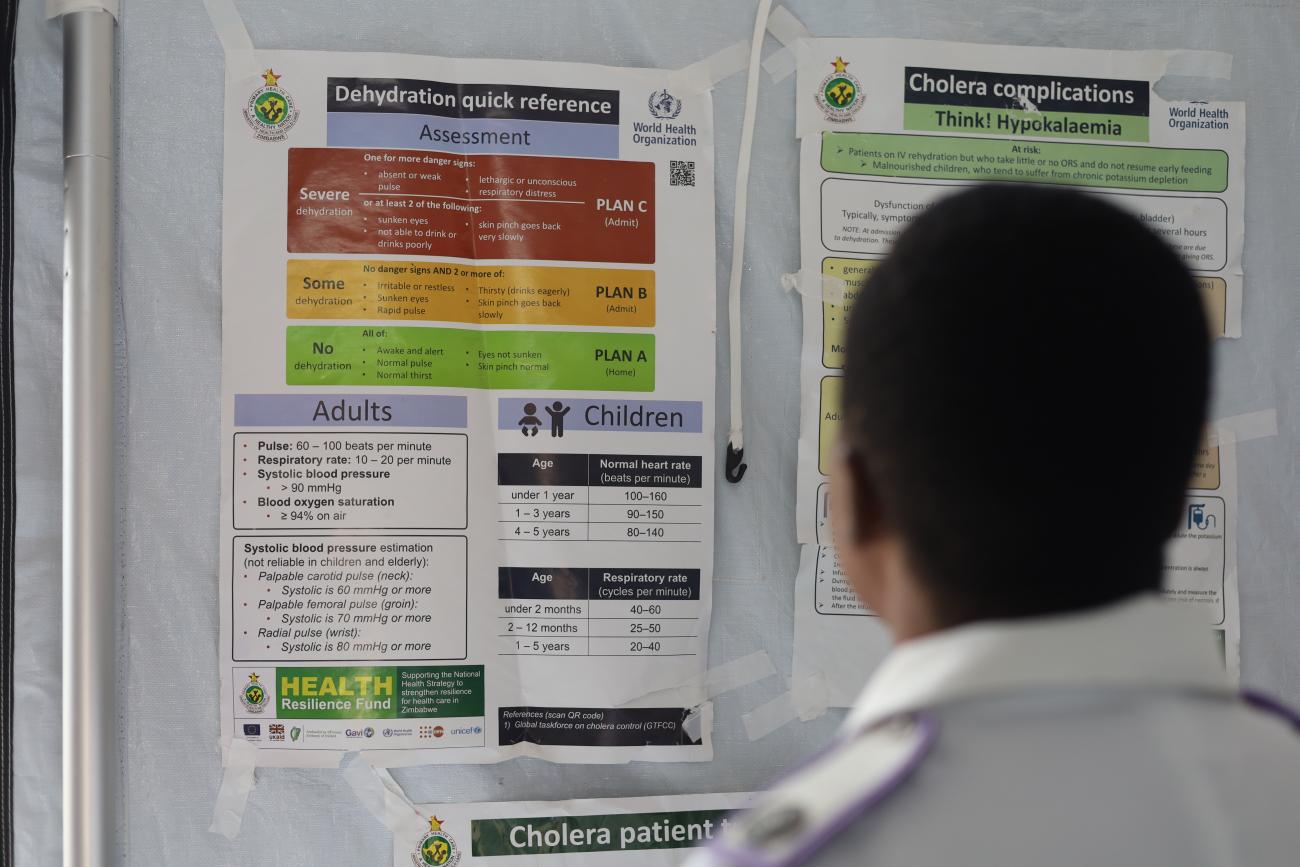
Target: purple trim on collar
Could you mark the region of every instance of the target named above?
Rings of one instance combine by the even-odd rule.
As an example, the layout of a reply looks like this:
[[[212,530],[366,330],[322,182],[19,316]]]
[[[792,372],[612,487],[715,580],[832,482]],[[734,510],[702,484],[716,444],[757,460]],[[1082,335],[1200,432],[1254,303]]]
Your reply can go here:
[[[1259,711],[1270,714],[1283,720],[1300,732],[1300,713],[1276,699],[1264,693],[1249,689],[1241,691],[1241,698],[1246,704]]]
[[[938,729],[937,721],[929,714],[919,713],[913,717],[920,731],[921,739],[913,753],[903,765],[875,789],[868,793],[809,840],[804,847],[781,863],[782,867],[791,867],[806,860],[822,848],[848,826],[883,802],[907,781],[919,767],[937,741]]]
[[[850,825],[882,803],[913,775],[933,747],[938,735],[938,724],[934,717],[926,713],[911,715],[920,731],[921,739],[905,763],[880,784],[866,793],[857,802],[853,803],[784,860],[773,860],[747,848],[735,848],[727,845],[720,836],[706,848],[723,863],[751,867],[794,867],[810,858]],[[783,780],[809,767],[835,750],[845,745],[845,739],[837,739],[832,745],[778,778]]]
[[[722,837],[716,837],[706,848],[708,854],[722,864],[737,867],[778,867],[777,863],[749,849],[732,847],[723,842]]]

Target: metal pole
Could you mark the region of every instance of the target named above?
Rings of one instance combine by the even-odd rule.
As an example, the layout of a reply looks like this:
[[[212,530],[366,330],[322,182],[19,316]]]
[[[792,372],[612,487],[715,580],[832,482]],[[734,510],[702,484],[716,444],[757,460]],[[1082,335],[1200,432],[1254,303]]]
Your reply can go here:
[[[116,664],[115,449],[113,309],[116,280],[115,124],[114,120],[115,18],[106,11],[72,11],[62,17],[64,56],[64,171],[63,520],[63,844],[65,867],[104,867],[118,863],[116,840],[120,778]]]

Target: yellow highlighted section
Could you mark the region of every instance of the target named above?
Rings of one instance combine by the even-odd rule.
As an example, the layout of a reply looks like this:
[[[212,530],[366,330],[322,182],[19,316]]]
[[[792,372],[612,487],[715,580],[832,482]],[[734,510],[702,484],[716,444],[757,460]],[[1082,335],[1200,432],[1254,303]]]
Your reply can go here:
[[[1197,276],[1195,280],[1204,301],[1209,322],[1210,334],[1216,337],[1223,335],[1226,327],[1227,287],[1227,282],[1223,278]]]
[[[449,263],[382,260],[296,259],[287,263],[287,315],[290,319],[427,321],[484,324],[585,325],[607,327],[650,327],[655,325],[655,273],[651,270],[529,266],[473,266]]]
[[[825,258],[822,262],[822,275],[843,282],[843,292],[824,293],[822,308],[823,330],[823,365],[830,369],[843,369],[847,318],[864,281],[879,261],[843,258]]]
[[[829,475],[835,445],[838,440],[841,417],[841,404],[842,378],[838,376],[828,376],[821,379],[819,413],[819,469],[822,475]]]
[[[829,369],[843,369],[847,319],[864,281],[880,260],[873,260],[829,257],[822,260],[822,276],[842,281],[844,292],[824,293],[822,308],[823,332],[823,365]],[[1227,282],[1221,277],[1196,276],[1195,281],[1202,295],[1209,321],[1210,333],[1216,337],[1224,335],[1226,326],[1227,298]]]
[[[1199,490],[1217,490],[1220,486],[1220,457],[1218,445],[1210,445],[1207,441],[1203,441],[1194,459],[1191,478],[1188,484],[1189,488]]]

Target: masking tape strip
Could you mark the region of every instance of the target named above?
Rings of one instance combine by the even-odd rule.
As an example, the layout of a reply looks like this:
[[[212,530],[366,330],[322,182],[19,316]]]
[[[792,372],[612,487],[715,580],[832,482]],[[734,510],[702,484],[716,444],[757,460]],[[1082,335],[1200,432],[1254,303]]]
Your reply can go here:
[[[796,292],[802,296],[818,299],[825,303],[842,306],[848,285],[842,278],[813,272],[782,273],[780,280],[782,288],[789,292]]]
[[[676,87],[680,86],[694,93],[701,93],[710,90],[720,82],[746,68],[749,62],[750,46],[747,40],[740,40],[696,62],[674,71],[670,79],[671,86]]]
[[[778,7],[770,14],[768,22],[768,30],[784,47],[771,55],[762,64],[764,69],[774,82],[779,82],[797,70],[800,43],[814,37],[805,25],[785,7]]]
[[[796,44],[783,48],[772,54],[763,62],[762,66],[774,83],[782,81],[797,70],[798,60],[798,52]]]
[[[1209,426],[1206,439],[1208,445],[1230,444],[1277,436],[1279,432],[1275,408],[1231,416],[1213,421]]]
[[[1233,55],[1225,52],[1206,50],[1187,50],[1170,51],[1164,75],[1168,75],[1231,80],[1233,60]]]
[[[755,741],[796,720],[807,722],[816,719],[825,713],[829,705],[829,694],[823,672],[816,672],[794,685],[792,689],[742,715],[742,721],[748,740]]]
[[[775,675],[776,669],[767,653],[761,650],[709,669],[680,683],[676,686],[650,692],[621,704],[620,708],[635,704],[645,706],[670,706],[693,707],[722,694]]]
[[[223,769],[223,780],[216,799],[213,821],[209,830],[232,839],[238,834],[248,796],[254,784],[253,770],[258,767],[309,768],[337,768],[345,754],[343,750],[333,751],[316,750],[300,751],[277,749],[259,749],[252,743],[241,738],[232,738],[228,744],[221,746]]]
[[[45,7],[45,16],[48,21],[70,13],[85,11],[104,11],[120,21],[120,5],[118,0],[46,0]]]
[[[401,787],[386,769],[374,767],[359,757],[343,770],[344,778],[363,805],[396,836],[416,836],[405,832],[423,830],[428,818],[405,794]]]
[[[257,749],[254,745],[244,739],[234,739],[227,750],[222,782],[217,795],[211,824],[208,830],[232,841],[238,836],[248,798],[254,784]]]
[[[248,32],[232,0],[202,0],[226,55],[238,52],[253,53],[254,47]]]
[[[782,45],[789,46],[798,41],[812,37],[811,33],[805,25],[787,7],[779,6],[772,10],[767,23],[767,29]]]
[[[687,715],[684,719],[682,725],[682,730],[685,735],[693,741],[702,740],[705,715],[700,707],[694,707]]]
[[[106,12],[120,21],[121,4],[116,0],[45,0],[45,21],[52,21],[71,12]]]

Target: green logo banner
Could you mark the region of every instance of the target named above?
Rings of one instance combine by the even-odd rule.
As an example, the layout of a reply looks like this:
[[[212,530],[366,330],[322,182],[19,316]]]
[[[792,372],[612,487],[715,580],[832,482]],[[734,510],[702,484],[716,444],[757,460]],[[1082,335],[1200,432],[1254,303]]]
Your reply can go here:
[[[552,817],[477,819],[471,822],[473,856],[506,856],[688,848],[711,839],[726,826],[725,811],[677,811],[669,812]]]
[[[326,719],[375,719],[480,717],[484,715],[483,666],[438,666],[434,667],[321,667],[277,668],[275,676],[276,711],[279,718]]]

